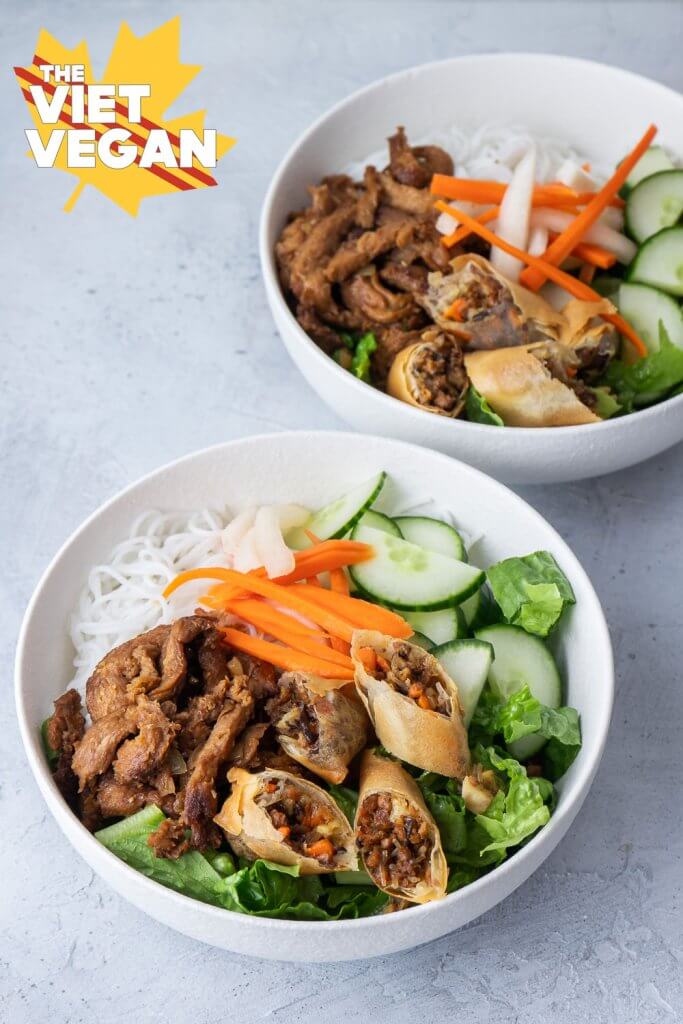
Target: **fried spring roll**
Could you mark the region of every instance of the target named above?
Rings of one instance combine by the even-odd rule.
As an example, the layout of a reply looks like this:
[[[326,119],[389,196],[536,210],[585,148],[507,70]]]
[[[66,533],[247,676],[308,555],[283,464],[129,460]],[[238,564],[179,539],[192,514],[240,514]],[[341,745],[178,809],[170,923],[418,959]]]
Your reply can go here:
[[[356,687],[364,703],[381,744],[398,758],[425,770],[460,779],[467,773],[470,758],[467,736],[457,686],[433,656],[418,646],[374,631],[355,631],[350,652],[354,662]]]
[[[538,348],[534,346],[507,348],[469,353],[465,358],[468,374],[473,385],[507,426],[542,427],[554,427],[601,422],[600,418],[580,399],[572,388],[553,374],[544,356],[547,346],[543,345]]]
[[[420,340],[400,351],[394,359],[388,376],[387,389],[389,394],[409,404],[440,415],[455,418],[463,411],[469,383],[460,346],[454,336],[439,330],[431,329],[423,332]]]
[[[363,754],[358,807],[355,821],[356,841],[365,868],[377,886],[389,895],[416,903],[424,903],[445,896],[448,877],[448,869],[437,826],[415,782],[397,762],[380,757],[369,750]]]
[[[491,350],[541,342],[559,342],[576,345],[587,339],[610,334],[616,343],[614,328],[599,317],[604,313],[615,313],[615,307],[606,299],[590,302],[572,299],[558,312],[543,297],[504,277],[484,258],[475,254],[464,254],[451,261],[451,271],[446,274],[436,272],[429,275],[428,291],[423,303],[436,323],[444,330],[452,332],[466,343],[468,351]]]
[[[223,829],[234,852],[249,859],[262,858],[284,865],[299,865],[301,874],[320,874],[342,870],[355,870],[357,866],[353,832],[348,821],[331,796],[315,784],[284,771],[271,769],[252,775],[241,768],[231,768],[227,778],[232,784],[231,794],[214,820]]]
[[[346,776],[351,759],[366,745],[369,728],[368,716],[354,689],[346,683],[320,679],[314,676],[287,671],[280,676],[277,695],[268,702],[267,711],[276,731],[279,742],[285,753],[317,775],[332,783],[341,783]]]

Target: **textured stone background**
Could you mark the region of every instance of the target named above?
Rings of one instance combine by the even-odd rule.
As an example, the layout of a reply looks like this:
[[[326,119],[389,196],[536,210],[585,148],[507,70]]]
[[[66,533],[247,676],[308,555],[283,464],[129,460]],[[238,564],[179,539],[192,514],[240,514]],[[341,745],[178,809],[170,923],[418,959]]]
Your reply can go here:
[[[683,5],[676,3],[610,3],[288,2],[68,2],[64,0],[2,0],[0,36],[5,74],[2,96],[0,299],[2,453],[0,615],[5,695],[0,707],[0,1007],[0,1017],[15,1024],[135,1021],[211,1022],[300,1021],[322,1014],[329,1022],[438,1020],[539,1024],[549,1021],[642,1024],[680,1020],[683,1014],[681,913],[680,681],[683,553],[683,447],[615,477],[561,487],[524,489],[524,495],[563,533],[591,573],[611,624],[619,676],[611,735],[601,770],[571,833],[535,876],[506,902],[462,931],[404,956],[338,966],[268,966],[196,944],[154,923],[106,888],[74,854],[48,814],[28,771],[16,732],[10,681],[14,643],[24,605],[50,556],[83,518],[123,485],[173,457],[214,442],[271,429],[342,426],[305,385],[279,343],[264,303],[256,255],[257,214],[271,172],[294,137],[330,104],[371,79],[411,64],[459,53],[525,49],[581,55],[627,67],[682,88]],[[208,106],[210,123],[240,139],[220,167],[220,189],[146,202],[136,223],[98,194],[87,192],[69,217],[61,209],[73,186],[64,174],[37,171],[23,155],[22,134],[28,116],[8,68],[29,59],[41,25],[70,45],[87,37],[95,67],[102,68],[121,19],[141,34],[181,11],[184,58],[205,65],[177,112]]]

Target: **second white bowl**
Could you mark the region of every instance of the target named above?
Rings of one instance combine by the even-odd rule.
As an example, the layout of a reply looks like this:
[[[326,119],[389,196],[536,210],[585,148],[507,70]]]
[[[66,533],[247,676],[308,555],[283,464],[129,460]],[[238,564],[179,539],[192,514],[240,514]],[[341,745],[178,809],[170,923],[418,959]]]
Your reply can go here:
[[[261,263],[269,304],[282,339],[301,373],[332,409],[355,429],[422,444],[453,455],[506,481],[536,483],[566,481],[612,472],[651,457],[683,439],[683,395],[633,415],[598,424],[558,428],[497,428],[459,420],[454,421],[410,407],[359,381],[322,352],[297,323],[281,292],[273,250],[288,213],[307,204],[306,186],[378,150],[398,124],[406,125],[409,138],[421,139],[455,125],[467,129],[486,123],[522,125],[538,136],[562,137],[601,164],[613,166],[652,120],[660,127],[658,140],[683,156],[683,97],[660,84],[617,68],[572,58],[533,54],[497,54],[456,58],[403,71],[364,88],[330,110],[295,143],[276,172],[264,204],[260,229]]]

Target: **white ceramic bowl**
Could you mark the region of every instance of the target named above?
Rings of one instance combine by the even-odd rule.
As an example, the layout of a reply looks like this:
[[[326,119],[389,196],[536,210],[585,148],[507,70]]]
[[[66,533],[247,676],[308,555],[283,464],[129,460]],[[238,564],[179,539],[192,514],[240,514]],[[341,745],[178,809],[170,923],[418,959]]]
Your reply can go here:
[[[406,405],[355,379],[321,351],[298,324],[284,300],[277,276],[272,249],[289,212],[307,205],[306,186],[378,150],[398,124],[405,125],[410,139],[428,138],[430,131],[446,130],[453,125],[469,129],[486,122],[523,125],[539,136],[561,136],[601,164],[613,166],[652,120],[659,126],[659,140],[683,157],[683,97],[660,84],[617,68],[572,58],[533,54],[497,54],[456,58],[407,70],[365,87],[327,112],[295,143],[276,172],[265,201],[260,228],[261,263],[270,308],[287,350],[309,383],[338,414],[355,429],[418,443],[446,452],[507,481],[536,483],[565,481],[607,473],[640,462],[683,439],[683,395],[632,416],[597,424],[558,428],[496,428],[463,421],[452,421]]]
[[[556,531],[519,497],[479,471],[437,453],[392,440],[340,433],[308,432],[269,435],[227,443],[184,458],[157,471],[120,493],[92,515],[62,548],[44,574],[27,609],[19,641],[16,664],[16,701],[22,736],[31,768],[50,810],[78,854],[120,894],[159,921],[194,938],[241,953],[281,960],[324,961],[362,958],[404,949],[443,935],[487,911],[521,884],[547,857],[570,826],[585,797],[599,763],[608,730],[613,694],[613,666],[609,636],[600,603],[582,567]],[[566,700],[581,712],[584,747],[559,785],[559,804],[549,823],[521,850],[495,871],[444,900],[387,916],[340,923],[304,923],[251,918],[206,905],[170,891],[133,870],[100,845],[70,811],[54,785],[41,749],[38,727],[69,682],[73,652],[66,623],[91,566],[103,558],[128,531],[135,516],[149,508],[185,509],[293,501],[316,507],[382,468],[390,472],[395,507],[433,495],[444,509],[452,510],[462,526],[483,537],[477,550],[481,564],[544,547],[552,552],[572,583],[577,600],[563,624],[555,651],[566,682]]]

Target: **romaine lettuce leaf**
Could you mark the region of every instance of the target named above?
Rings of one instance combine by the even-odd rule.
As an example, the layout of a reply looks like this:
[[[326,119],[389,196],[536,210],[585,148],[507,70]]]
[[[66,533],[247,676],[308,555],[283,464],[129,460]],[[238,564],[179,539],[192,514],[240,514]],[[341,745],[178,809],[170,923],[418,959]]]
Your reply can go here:
[[[358,792],[347,787],[339,785],[329,784],[329,790],[330,794],[352,825],[354,821],[358,800]]]
[[[542,750],[543,769],[548,778],[554,781],[564,773],[576,757],[581,747],[581,734],[578,712],[570,707],[552,709],[542,704],[530,694],[529,688],[525,685],[505,702],[499,701],[488,688],[484,689],[474,714],[470,729],[471,741],[490,745],[501,735],[507,745],[530,734],[539,734],[549,741]]]
[[[485,424],[500,426],[504,426],[504,422],[500,416],[492,410],[487,400],[481,394],[471,383],[467,393],[465,409],[466,417],[469,421]]]
[[[495,600],[507,621],[524,629],[528,632],[543,637],[547,636],[559,620],[566,605],[576,603],[571,585],[551,554],[546,551],[537,551],[526,556],[508,558],[491,566],[487,571],[487,579]]]
[[[300,876],[298,866],[285,866],[262,860],[252,862],[242,861],[236,871],[231,856],[225,852],[213,853],[207,857],[197,851],[187,852],[175,860],[158,858],[146,842],[166,816],[157,806],[149,806],[136,814],[96,833],[96,838],[113,853],[132,867],[161,884],[190,897],[226,909],[251,915],[306,920],[335,920],[365,916],[379,911],[387,904],[387,897],[374,886],[362,885],[336,885],[317,876]],[[211,858],[217,866],[217,871],[210,862]]]
[[[636,407],[641,407],[652,404],[660,400],[683,383],[683,350],[671,342],[661,320],[659,326],[660,345],[659,349],[629,365],[620,360],[612,360],[600,382],[612,390],[625,412],[631,412]]]
[[[520,845],[550,820],[550,810],[546,803],[547,785],[539,786],[539,780],[528,777],[525,768],[513,758],[500,755],[493,746],[485,749],[479,748],[475,756],[479,762],[494,769],[497,774],[507,776],[508,781],[507,790],[499,790],[485,813],[476,816],[477,823],[488,835],[492,841],[482,848],[482,855]]]

